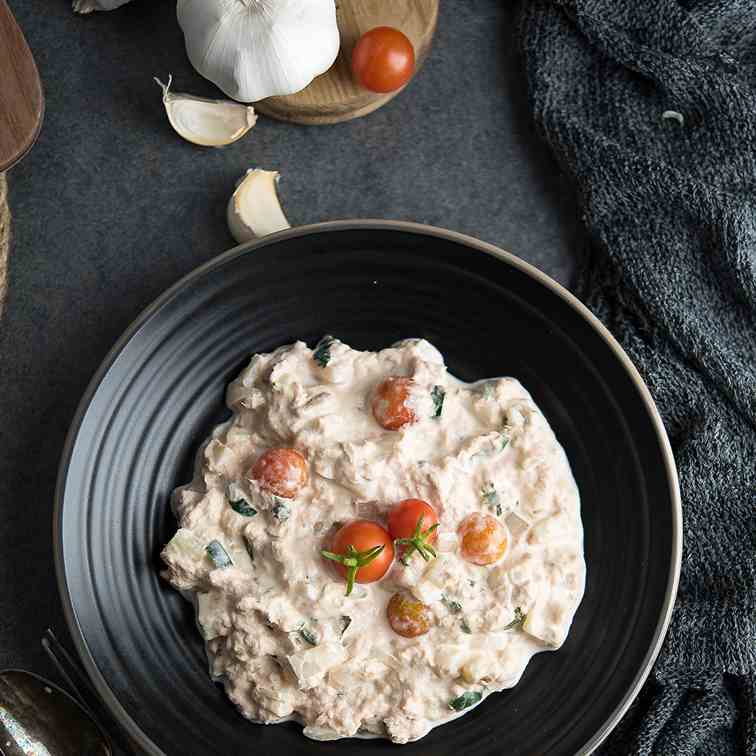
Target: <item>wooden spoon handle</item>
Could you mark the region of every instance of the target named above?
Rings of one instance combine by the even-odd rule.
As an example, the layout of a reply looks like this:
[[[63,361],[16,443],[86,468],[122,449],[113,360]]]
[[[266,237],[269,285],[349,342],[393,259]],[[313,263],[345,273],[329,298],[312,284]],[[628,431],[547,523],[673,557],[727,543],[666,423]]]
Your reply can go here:
[[[41,83],[36,65],[28,45],[5,0],[0,0],[0,173],[22,158],[31,147],[40,131],[44,110],[44,101]]]

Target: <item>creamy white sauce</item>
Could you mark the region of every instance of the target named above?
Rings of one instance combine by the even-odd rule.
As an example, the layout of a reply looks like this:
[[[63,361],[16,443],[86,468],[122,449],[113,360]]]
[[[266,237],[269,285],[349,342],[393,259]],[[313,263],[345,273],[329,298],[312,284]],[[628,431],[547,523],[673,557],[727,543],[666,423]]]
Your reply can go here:
[[[163,552],[167,577],[176,588],[193,596],[214,679],[223,680],[228,695],[245,717],[258,722],[300,721],[306,736],[319,739],[379,735],[401,743],[422,737],[433,727],[469,711],[454,712],[449,703],[469,691],[486,695],[516,685],[533,653],[562,646],[584,591],[585,572],[578,492],[566,456],[541,412],[518,381],[508,377],[466,384],[448,375],[441,354],[425,340],[407,340],[377,353],[360,352],[334,340],[327,366],[321,367],[303,342],[255,357],[227,391],[232,420],[217,427],[200,452],[193,482],[175,491],[172,504],[181,528]],[[407,568],[397,561],[380,582],[356,586],[352,596],[345,596],[344,583],[321,555],[339,525],[360,518],[384,522],[390,507],[405,498],[423,498],[439,513],[438,557],[427,563],[415,554]],[[261,490],[248,474],[262,452],[280,446],[297,448],[309,466],[309,484],[292,500],[279,499]],[[457,527],[472,511],[493,514],[509,529],[509,547],[502,560],[480,567],[460,558]],[[370,404],[376,385],[392,374],[413,377],[410,403],[418,421],[398,431],[385,431],[374,419]],[[412,639],[395,635],[386,618],[386,605],[396,590],[407,590],[431,607],[434,619],[429,633]],[[205,549],[213,540],[221,544],[234,564],[217,568]],[[440,417],[434,417],[433,389],[440,385],[446,392]],[[522,626],[505,630],[518,609],[528,617]],[[241,501],[257,512],[244,517],[229,502]]]

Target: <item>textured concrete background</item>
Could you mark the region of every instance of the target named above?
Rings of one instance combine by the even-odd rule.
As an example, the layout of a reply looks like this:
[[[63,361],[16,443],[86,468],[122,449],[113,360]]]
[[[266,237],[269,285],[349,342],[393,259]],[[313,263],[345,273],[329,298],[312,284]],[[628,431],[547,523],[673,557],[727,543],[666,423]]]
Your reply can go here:
[[[9,271],[9,295],[0,339],[0,667],[21,666],[52,675],[38,640],[47,625],[66,635],[55,584],[51,540],[52,501],[57,464],[68,425],[87,382],[113,342],[140,310],[176,279],[233,244],[225,225],[225,204],[238,176],[254,165],[282,171],[281,197],[292,224],[351,217],[396,218],[438,225],[471,234],[511,250],[566,284],[570,277],[577,222],[573,200],[530,123],[514,36],[514,8],[497,0],[443,0],[435,47],[422,72],[406,91],[387,106],[364,119],[335,126],[297,127],[262,118],[245,139],[223,150],[202,150],[180,140],[167,123],[153,75],[173,74],[175,90],[219,97],[217,90],[189,68],[171,0],[136,0],[115,13],[75,17],[67,0],[9,0],[38,61],[47,100],[46,119],[39,142],[28,158],[9,173],[14,232]]]

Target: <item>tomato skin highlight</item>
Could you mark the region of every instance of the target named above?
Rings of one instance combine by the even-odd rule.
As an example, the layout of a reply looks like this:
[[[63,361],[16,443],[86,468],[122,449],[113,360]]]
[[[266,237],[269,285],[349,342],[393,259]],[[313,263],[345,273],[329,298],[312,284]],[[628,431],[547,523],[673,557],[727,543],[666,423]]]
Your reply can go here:
[[[484,566],[494,563],[503,557],[508,547],[509,539],[508,530],[492,515],[475,512],[466,517],[459,526],[459,534],[461,538],[461,555],[465,560],[478,565]]]
[[[389,376],[376,387],[372,403],[372,411],[377,423],[386,430],[397,431],[417,420],[415,413],[407,404],[411,389],[414,383],[410,378],[398,376]]]
[[[382,26],[373,29],[362,35],[353,49],[351,62],[353,75],[356,81],[366,89],[380,93],[387,93],[398,89],[408,82],[415,70],[415,54],[411,41],[400,31],[392,27]]]
[[[294,448],[272,448],[263,453],[254,464],[249,476],[258,483],[262,489],[282,498],[293,499],[307,483],[309,478],[307,463],[303,455]]]
[[[387,530],[377,523],[367,520],[355,520],[343,526],[336,533],[331,543],[330,550],[337,554],[346,554],[348,546],[352,546],[359,552],[363,552],[380,545],[384,546],[383,550],[370,564],[359,568],[355,577],[355,583],[369,583],[378,581],[384,576],[393,563],[394,553],[393,541]],[[346,578],[347,569],[344,565],[337,562],[332,562],[333,566],[342,577]]]
[[[387,606],[387,615],[389,623],[393,631],[402,637],[409,638],[417,637],[426,633],[430,630],[433,616],[430,607],[410,595],[402,593],[394,593]]]
[[[413,534],[421,515],[423,519],[421,526],[423,533],[439,522],[435,509],[428,503],[419,499],[411,498],[401,501],[392,508],[388,516],[389,531],[393,539],[410,538]],[[429,544],[435,542],[437,535],[435,530],[429,534],[428,539]]]

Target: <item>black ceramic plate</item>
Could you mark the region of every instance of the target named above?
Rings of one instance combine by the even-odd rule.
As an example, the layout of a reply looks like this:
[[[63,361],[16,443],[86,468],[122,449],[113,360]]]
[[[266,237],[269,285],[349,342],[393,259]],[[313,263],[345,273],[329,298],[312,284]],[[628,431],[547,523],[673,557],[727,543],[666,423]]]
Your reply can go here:
[[[64,452],[57,491],[55,537],[58,578],[68,621],[83,661],[105,701],[149,754],[348,755],[399,753],[388,741],[347,740],[321,744],[303,738],[299,725],[258,726],[245,721],[208,677],[203,647],[189,605],[158,578],[159,552],[176,528],[167,503],[172,488],[191,479],[193,453],[215,424],[225,418],[224,388],[252,354],[300,339],[313,343],[328,332],[359,349],[378,349],[406,337],[424,337],[441,349],[451,373],[465,380],[509,374],[521,380],[545,413],[569,457],[581,494],[588,573],[586,594],[563,649],[534,657],[516,689],[492,696],[467,715],[400,749],[403,756],[478,754],[570,754],[590,752],[616,723],[644,681],[662,640],[675,595],[680,557],[680,506],[673,460],[664,430],[648,392],[631,363],[604,328],[565,290],[519,259],[467,237],[418,225],[371,221],[331,223],[291,230],[228,252],[183,279],[142,314],[107,357],[83,398]]]

